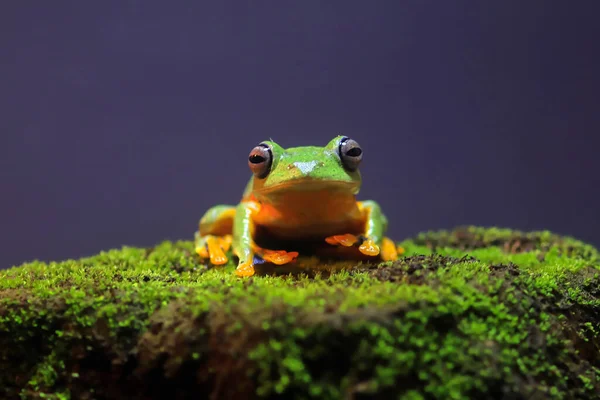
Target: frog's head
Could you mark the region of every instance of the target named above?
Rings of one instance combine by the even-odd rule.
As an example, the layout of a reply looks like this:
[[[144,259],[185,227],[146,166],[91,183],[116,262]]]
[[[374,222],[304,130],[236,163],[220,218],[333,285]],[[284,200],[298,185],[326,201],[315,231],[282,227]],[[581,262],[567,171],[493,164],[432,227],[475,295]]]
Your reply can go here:
[[[354,194],[358,193],[361,183],[361,176],[358,168],[363,156],[361,147],[356,141],[345,136],[337,136],[324,147],[308,146],[284,149],[273,141],[265,141],[254,147],[250,153],[248,161],[249,166],[254,175],[252,191],[258,195],[266,195],[284,190],[289,191],[300,190],[304,191],[319,190],[339,190]]]

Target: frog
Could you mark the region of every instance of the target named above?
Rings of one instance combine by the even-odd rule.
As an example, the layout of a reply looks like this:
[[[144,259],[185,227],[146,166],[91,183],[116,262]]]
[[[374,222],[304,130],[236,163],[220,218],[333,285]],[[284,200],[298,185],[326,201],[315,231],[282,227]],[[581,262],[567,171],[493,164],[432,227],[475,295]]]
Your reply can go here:
[[[300,254],[367,260],[393,261],[399,258],[404,250],[387,236],[388,220],[376,200],[357,200],[362,184],[362,177],[359,168],[363,159],[363,150],[356,140],[344,135],[337,135],[324,146],[305,146],[284,148],[271,139],[263,141],[250,150],[247,162],[251,173],[238,205],[219,204],[208,209],[200,219],[194,237],[195,251],[200,258],[216,267],[229,262],[228,251],[237,258],[236,275],[240,277],[254,276],[258,264],[267,262],[277,266],[295,262]]]

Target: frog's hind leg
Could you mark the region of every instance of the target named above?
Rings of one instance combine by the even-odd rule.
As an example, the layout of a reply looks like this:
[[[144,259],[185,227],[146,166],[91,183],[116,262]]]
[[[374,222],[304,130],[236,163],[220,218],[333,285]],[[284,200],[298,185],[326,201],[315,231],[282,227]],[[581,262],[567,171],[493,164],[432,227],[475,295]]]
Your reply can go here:
[[[347,247],[357,247],[362,254],[372,257],[375,256],[379,256],[384,261],[393,261],[398,259],[398,258],[405,250],[401,247],[396,245],[392,239],[386,236],[382,238],[379,244],[367,237],[362,235],[346,234],[341,234],[328,237],[324,240],[331,245]]]
[[[204,259],[210,259],[211,264],[216,265],[221,265],[227,263],[228,259],[225,253],[230,249],[232,242],[232,232],[233,222],[235,215],[235,207],[228,205],[217,205],[208,210],[199,221],[199,228],[195,235],[195,249],[198,255]]]
[[[379,246],[373,239],[364,235],[346,234],[328,236],[325,240],[328,244],[336,246],[340,245],[344,247],[358,247],[359,251],[366,256],[370,256],[373,257],[381,254],[380,244]]]
[[[403,253],[404,249],[396,246],[392,239],[385,236],[388,224],[387,218],[383,213],[378,203],[371,200],[357,202],[358,207],[364,216],[365,224],[364,232],[360,235],[348,234],[340,234],[327,237],[325,241],[331,245],[349,247],[358,247],[358,249],[363,255],[371,257],[378,256],[384,261],[392,261],[398,259],[399,255]]]

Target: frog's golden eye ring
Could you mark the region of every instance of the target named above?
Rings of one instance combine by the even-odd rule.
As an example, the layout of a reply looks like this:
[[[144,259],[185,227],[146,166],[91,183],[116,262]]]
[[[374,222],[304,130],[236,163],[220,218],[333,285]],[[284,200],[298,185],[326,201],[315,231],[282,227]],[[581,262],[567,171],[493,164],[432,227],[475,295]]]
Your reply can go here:
[[[256,177],[261,179],[266,177],[270,171],[273,156],[270,147],[266,144],[262,143],[257,146],[253,148],[249,155],[248,159],[248,163],[249,167],[253,173]]]
[[[359,165],[362,160],[363,152],[359,144],[354,140],[347,137],[343,137],[340,142],[338,149],[339,155],[344,167],[351,171],[357,170]]]

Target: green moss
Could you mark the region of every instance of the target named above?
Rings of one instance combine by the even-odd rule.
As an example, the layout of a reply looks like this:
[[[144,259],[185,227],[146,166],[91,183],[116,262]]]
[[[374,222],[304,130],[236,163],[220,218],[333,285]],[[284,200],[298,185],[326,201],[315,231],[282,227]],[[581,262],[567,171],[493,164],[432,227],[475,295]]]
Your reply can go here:
[[[125,248],[103,252],[93,257],[50,263],[33,262],[0,272],[0,398],[95,398],[116,399],[185,398],[212,394],[219,398],[277,397],[320,398],[471,398],[534,397],[564,399],[589,397],[600,390],[600,258],[596,249],[584,243],[547,232],[520,232],[494,228],[464,227],[453,231],[427,232],[401,243],[406,251],[401,259],[392,263],[333,263],[304,258],[292,267],[264,267],[251,279],[236,278],[233,263],[220,268],[208,268],[195,257],[191,241],[165,242],[152,249]]]

